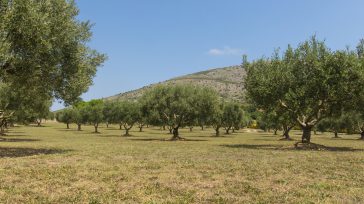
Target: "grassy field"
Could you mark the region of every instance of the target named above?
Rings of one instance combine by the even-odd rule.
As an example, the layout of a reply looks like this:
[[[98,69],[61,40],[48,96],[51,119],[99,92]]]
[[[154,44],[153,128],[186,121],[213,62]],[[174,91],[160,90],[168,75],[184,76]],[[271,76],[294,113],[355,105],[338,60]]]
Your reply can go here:
[[[364,141],[357,141],[358,135],[348,136],[343,134],[341,139],[332,139],[332,134],[313,135],[313,142],[328,146],[323,151],[297,150],[292,148],[295,141],[278,141],[279,137],[268,133],[238,133],[220,138],[212,137],[213,130],[201,131],[197,129],[190,134],[187,129],[181,131],[182,136],[190,140],[174,142],[161,140],[171,137],[165,132],[151,128],[142,133],[132,131],[133,137],[121,137],[121,132],[116,126],[108,128],[100,127],[101,134],[92,134],[93,127],[85,127],[83,132],[75,131],[75,124],[72,130],[66,130],[64,124],[48,123],[41,127],[14,127],[0,142],[0,203],[364,203]],[[292,132],[293,137],[298,141],[300,132]]]

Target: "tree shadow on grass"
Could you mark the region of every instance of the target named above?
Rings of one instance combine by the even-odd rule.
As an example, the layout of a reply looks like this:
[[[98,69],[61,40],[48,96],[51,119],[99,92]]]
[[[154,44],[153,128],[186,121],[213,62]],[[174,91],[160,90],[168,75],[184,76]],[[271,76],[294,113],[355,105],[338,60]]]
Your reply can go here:
[[[348,141],[363,141],[364,143],[364,140],[359,137],[361,136],[356,137],[358,138],[348,138],[342,137],[336,138],[332,137],[331,140],[335,140]]]
[[[148,134],[159,135],[171,135],[173,134],[169,133],[169,131],[162,131],[158,132],[148,132]]]
[[[214,138],[219,139],[217,138],[226,139],[230,139],[235,137],[237,135],[231,134],[221,134],[218,136],[215,135],[217,134],[210,134],[210,136],[199,136],[202,137]],[[191,135],[190,137],[192,137]]]
[[[2,137],[24,137],[29,135],[21,134],[10,134],[12,133],[8,134],[2,135]]]
[[[8,133],[11,134],[22,134],[26,132],[22,131],[15,131],[9,130]]]
[[[112,127],[107,127],[109,128],[105,127],[101,129],[107,130],[111,130],[113,131],[116,130],[114,131],[121,130],[120,131],[123,129],[119,130],[121,129],[120,128]]]
[[[363,149],[356,149],[349,147],[332,147],[316,144],[311,143],[309,146],[300,146],[296,147],[292,145],[293,146],[276,145],[264,144],[260,145],[242,144],[221,145],[220,146],[231,148],[254,149],[261,150],[267,150],[288,151],[320,151],[341,152],[359,152],[364,151]]]
[[[0,142],[30,142],[41,141],[37,139],[26,139],[10,138],[6,138],[0,137]]]
[[[136,141],[156,141],[171,142],[177,142],[175,141],[180,142],[178,141],[182,142],[185,141],[189,142],[193,142],[208,141],[208,140],[195,139],[191,139],[183,138],[183,140],[172,140],[169,138],[165,139],[155,138],[137,138],[133,139],[129,139],[129,140]]]
[[[278,135],[270,134],[261,134],[258,136],[257,137],[273,138],[281,136],[277,134]]]
[[[69,128],[71,129],[63,128],[54,128],[55,130],[65,132],[77,132],[78,131],[77,128]]]
[[[0,158],[10,158],[25,157],[37,155],[42,155],[57,154],[61,154],[70,151],[70,150],[51,149],[42,149],[24,148],[8,148],[0,147]]]
[[[40,126],[39,126],[35,124],[29,124],[31,125],[26,125],[26,127],[33,128],[43,128],[52,127],[50,126],[49,126],[46,124],[47,125],[43,124]]]
[[[272,137],[268,138],[255,138],[250,140],[259,141],[276,141],[280,139],[281,138],[275,137]]]

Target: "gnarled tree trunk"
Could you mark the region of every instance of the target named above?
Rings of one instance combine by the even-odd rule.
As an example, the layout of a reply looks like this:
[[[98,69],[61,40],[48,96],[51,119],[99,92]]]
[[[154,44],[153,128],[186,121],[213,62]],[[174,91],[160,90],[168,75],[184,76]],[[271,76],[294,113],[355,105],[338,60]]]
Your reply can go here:
[[[172,127],[168,127],[170,135],[171,134],[173,134],[173,128]]]
[[[123,126],[125,130],[125,132],[124,136],[131,136],[129,133],[130,130],[132,129],[133,125],[128,126],[128,124],[124,124],[124,126]]]
[[[125,128],[125,132],[126,131],[124,135],[125,136],[130,136],[129,131],[129,129],[127,128]]]
[[[172,130],[173,136],[171,139],[172,140],[178,140],[182,139],[179,135],[179,126],[177,126],[178,127],[175,127],[172,129],[173,131]]]
[[[227,127],[229,128],[226,128],[226,134],[229,135],[230,133],[231,127]]]
[[[219,127],[215,127],[216,136],[218,136],[216,137],[220,136],[220,127],[218,126]]]
[[[138,123],[139,131],[139,132],[143,132],[143,127],[146,125],[143,123]]]
[[[81,125],[83,124],[78,123],[77,125],[78,127],[78,131],[81,131]]]
[[[290,131],[293,127],[292,126],[290,127],[286,126],[282,128],[284,129],[283,135],[285,140],[291,140],[289,133]]]
[[[307,125],[306,126],[302,126],[303,133],[302,136],[302,143],[310,143],[311,139],[311,133],[313,126]]]

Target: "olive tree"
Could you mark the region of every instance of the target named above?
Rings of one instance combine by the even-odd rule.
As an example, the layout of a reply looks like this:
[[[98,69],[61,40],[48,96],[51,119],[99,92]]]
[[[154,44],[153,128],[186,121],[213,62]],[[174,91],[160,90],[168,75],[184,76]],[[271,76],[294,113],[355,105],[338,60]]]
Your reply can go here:
[[[358,100],[354,108],[354,110],[357,114],[357,119],[356,117],[357,125],[361,135],[360,139],[363,140],[364,140],[364,89],[362,88],[360,92],[358,92],[359,98],[358,96]],[[363,81],[364,79],[364,39],[361,39],[357,47],[357,55],[359,56],[361,71],[361,77]]]
[[[32,98],[34,90],[38,94],[43,94],[47,96],[41,100],[48,101],[55,97],[62,100],[67,104],[71,104],[78,100],[79,96],[86,91],[92,83],[92,79],[96,73],[97,67],[101,65],[105,59],[105,56],[88,47],[88,43],[91,38],[91,24],[87,21],[80,21],[77,17],[79,12],[74,1],[62,0],[29,1],[19,0],[0,0],[0,79],[1,83],[5,83],[12,87],[8,93],[17,92],[22,96],[29,96],[29,100],[32,102],[39,99],[38,97]],[[24,97],[19,97],[16,103],[25,104],[23,101]],[[27,106],[18,106],[17,110],[22,108]]]
[[[109,127],[109,124],[112,123],[114,115],[115,108],[117,104],[116,102],[112,101],[106,101],[104,104],[103,113],[104,119],[106,123],[106,126]]]
[[[95,133],[99,133],[98,128],[100,123],[104,121],[103,112],[103,101],[101,100],[92,100],[88,102],[87,102],[82,109],[82,111],[84,111],[85,116],[85,120],[89,123],[93,125],[95,129]]]
[[[52,101],[48,100],[40,100],[38,101],[34,101],[33,105],[32,118],[31,120],[36,122],[38,127],[40,127],[43,119],[47,119],[50,113],[50,108],[52,104]]]
[[[88,104],[85,102],[81,101],[72,106],[72,111],[73,109],[72,116],[72,122],[76,123],[77,127],[77,130],[80,131],[82,130],[82,125],[88,122],[88,109],[86,108]]]
[[[123,125],[125,132],[124,136],[130,136],[129,132],[138,121],[139,117],[140,105],[136,102],[127,101],[123,101],[119,103],[118,107],[117,118],[119,122]]]
[[[67,129],[70,129],[69,123],[70,125],[73,121],[74,110],[70,108],[66,108],[61,111],[56,113],[56,119],[58,122],[65,123],[67,125]]]
[[[334,138],[339,138],[339,133],[344,130],[349,128],[351,127],[347,127],[347,125],[346,121],[348,118],[355,117],[355,115],[351,115],[349,116],[344,113],[339,117],[332,117],[326,118],[320,121],[317,125],[317,130],[322,131],[320,132],[330,131],[334,133]]]
[[[195,105],[196,109],[197,118],[197,123],[200,125],[202,130],[204,130],[204,126],[210,123],[214,114],[219,105],[219,96],[217,92],[211,89],[207,88],[201,88],[198,92],[196,96],[198,99]],[[192,122],[195,123],[195,121]]]
[[[223,125],[223,119],[224,107],[224,103],[220,102],[215,108],[213,112],[212,113],[212,117],[210,121],[209,122],[213,127],[215,131],[215,135],[218,136],[220,136],[220,129]]]
[[[239,129],[242,121],[243,116],[243,112],[241,107],[240,104],[239,104],[235,102],[226,102],[226,103],[224,106],[222,117],[222,124],[226,131],[226,134],[230,134],[230,130],[235,129]]]
[[[277,50],[271,58],[263,58],[251,63],[244,61],[244,66],[247,72],[245,79],[245,86],[247,91],[247,95],[256,106],[264,110],[274,107],[279,106],[292,114],[295,120],[301,127],[303,131],[302,138],[302,143],[311,143],[311,131],[316,125],[321,120],[328,117],[336,117],[341,114],[343,108],[348,104],[356,100],[358,93],[362,92],[363,81],[359,74],[363,69],[359,66],[357,53],[349,50],[339,51],[331,51],[325,44],[325,42],[317,40],[315,36],[310,39],[300,44],[295,50],[290,46],[284,51],[282,57]]]
[[[179,128],[185,126],[192,117],[196,115],[196,110],[195,105],[197,102],[197,96],[198,88],[192,86],[186,85],[176,85],[174,86],[168,85],[164,86],[158,86],[144,94],[143,99],[148,105],[148,109],[152,112],[156,112],[159,118],[164,121],[168,126],[172,128],[173,136],[170,140],[177,140],[184,139],[179,136]]]
[[[137,114],[137,118],[136,120],[138,124],[139,132],[141,132],[143,131],[143,127],[146,125],[148,125],[149,121],[148,112],[147,107],[142,103],[144,102],[138,102],[137,105],[138,112]]]

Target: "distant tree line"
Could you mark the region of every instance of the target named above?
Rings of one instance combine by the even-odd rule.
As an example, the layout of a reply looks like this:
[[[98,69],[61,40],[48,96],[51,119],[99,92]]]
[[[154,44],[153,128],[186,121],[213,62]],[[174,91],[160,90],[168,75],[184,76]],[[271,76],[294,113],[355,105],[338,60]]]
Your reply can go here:
[[[131,128],[137,126],[139,131],[143,131],[143,127],[147,125],[158,126],[166,130],[167,128],[172,135],[171,140],[178,140],[183,139],[179,133],[180,128],[188,127],[192,131],[193,127],[200,126],[202,130],[207,126],[213,126],[216,132],[216,136],[220,136],[220,129],[224,127],[226,134],[230,134],[232,130],[233,132],[248,124],[248,118],[245,114],[241,104],[233,101],[223,101],[216,92],[210,89],[191,86],[189,85],[178,85],[174,86],[159,86],[147,92],[137,101],[113,101],[93,100],[89,102],[82,102],[58,112],[56,115],[57,120],[66,124],[68,129],[70,124],[75,122],[78,126],[78,130],[81,130],[81,125],[86,124],[92,124],[95,128],[95,132],[98,132],[98,127],[100,123],[104,123],[108,126],[110,124],[116,124],[125,131],[123,135],[128,136]]]

